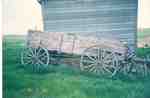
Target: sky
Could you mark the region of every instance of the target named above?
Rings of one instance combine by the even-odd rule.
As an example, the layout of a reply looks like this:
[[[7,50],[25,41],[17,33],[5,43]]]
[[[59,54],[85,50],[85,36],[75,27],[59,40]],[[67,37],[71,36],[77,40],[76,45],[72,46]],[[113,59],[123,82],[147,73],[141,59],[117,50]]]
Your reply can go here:
[[[30,29],[34,29],[43,30],[42,19],[41,11],[41,7],[37,0],[3,0],[2,3],[2,18],[3,30],[4,34],[27,34],[27,30]],[[138,28],[150,28],[150,0],[139,0],[138,17]]]

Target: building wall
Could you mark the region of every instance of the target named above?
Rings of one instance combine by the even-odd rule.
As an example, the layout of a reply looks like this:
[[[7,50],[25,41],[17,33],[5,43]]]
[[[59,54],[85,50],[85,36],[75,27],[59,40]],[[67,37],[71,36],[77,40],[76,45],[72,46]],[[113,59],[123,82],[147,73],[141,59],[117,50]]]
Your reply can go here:
[[[137,22],[137,6],[138,0],[42,0],[41,4],[42,6],[43,17],[44,23],[44,31],[49,32],[66,32],[79,33],[86,36],[98,36],[96,37],[100,38],[103,36],[111,36],[118,39],[122,41],[128,42],[129,45],[134,47],[136,46],[136,42]]]

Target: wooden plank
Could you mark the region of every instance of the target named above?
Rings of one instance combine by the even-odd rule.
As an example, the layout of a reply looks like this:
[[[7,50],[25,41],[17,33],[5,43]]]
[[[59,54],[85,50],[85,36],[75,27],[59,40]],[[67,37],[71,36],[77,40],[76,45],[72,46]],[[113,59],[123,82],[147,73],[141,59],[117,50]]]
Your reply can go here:
[[[61,7],[59,8],[68,7],[76,7],[85,6],[83,7],[88,6],[103,5],[108,5],[112,6],[113,5],[128,4],[136,4],[136,0],[61,0],[63,1],[59,0],[54,0],[56,1],[52,0],[48,0],[50,1],[46,4],[48,5],[52,5],[47,7],[56,8]]]
[[[135,10],[114,10],[116,11],[111,10],[109,11],[98,11],[100,12],[96,11],[93,11],[89,12],[91,11],[87,12],[76,12],[64,13],[60,14],[62,13],[44,13],[44,19],[48,19],[47,18],[51,20],[55,20],[60,19],[58,20],[65,19],[74,19],[81,18],[85,18],[94,17],[92,18],[96,17],[94,18],[99,17],[111,17],[109,16],[113,17],[126,16],[135,16],[137,14]]]
[[[55,12],[53,11],[59,12],[63,12],[68,11],[66,12],[70,11],[71,12],[76,11],[80,11],[95,10],[111,10],[126,9],[132,9],[137,8],[137,5],[135,4],[120,4],[116,6],[117,5],[104,5],[100,4],[102,5],[100,6],[96,4],[94,4],[94,6],[89,5],[91,6],[84,6],[84,9],[83,6],[79,6],[65,7],[66,6],[62,7],[58,7],[52,8],[51,6],[47,6],[47,8],[45,8],[45,12],[49,12],[50,11]]]
[[[44,30],[47,32],[65,32],[78,33],[85,36],[96,36],[100,39],[102,37],[100,33],[105,33],[105,35],[113,35],[115,39],[116,38],[121,40],[122,41],[127,41],[130,46],[134,47],[136,46],[136,42],[137,22],[137,6],[138,0],[46,0],[49,2],[42,3],[42,9],[44,24]]]
[[[30,47],[34,47],[35,48],[39,46],[40,46],[52,51],[54,50],[63,52],[68,53],[81,54],[85,49],[90,47],[93,46],[97,45],[101,47],[102,48],[107,48],[115,51],[120,53],[124,53],[125,50],[123,44],[117,40],[116,39],[112,39],[108,38],[97,39],[94,37],[90,37],[75,35],[73,35],[69,33],[68,34],[59,32],[54,32],[56,33],[50,32],[44,32],[30,31],[28,34],[28,42]],[[61,48],[60,46],[61,43]]]

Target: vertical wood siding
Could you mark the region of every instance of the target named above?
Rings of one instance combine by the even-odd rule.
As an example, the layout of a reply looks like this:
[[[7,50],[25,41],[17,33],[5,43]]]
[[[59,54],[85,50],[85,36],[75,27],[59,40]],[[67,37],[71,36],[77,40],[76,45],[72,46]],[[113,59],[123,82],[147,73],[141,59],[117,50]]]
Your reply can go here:
[[[96,36],[100,38],[103,34],[104,35],[112,36],[119,39],[119,40],[128,42],[130,46],[136,47],[136,42],[137,22],[137,6],[138,0],[43,0],[41,5],[42,5],[43,18],[44,22],[44,30],[47,32],[67,32],[78,33],[82,34],[86,36]]]

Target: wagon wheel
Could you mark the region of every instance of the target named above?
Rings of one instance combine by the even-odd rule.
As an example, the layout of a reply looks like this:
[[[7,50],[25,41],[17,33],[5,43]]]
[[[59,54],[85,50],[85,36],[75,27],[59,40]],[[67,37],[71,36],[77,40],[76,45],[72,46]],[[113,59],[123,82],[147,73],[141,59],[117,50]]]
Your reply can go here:
[[[147,75],[150,75],[150,54],[149,52],[146,56],[146,61],[147,61],[146,65],[147,69],[146,72],[147,70]]]
[[[21,56],[21,63],[26,67],[32,67],[33,69],[34,70],[39,71],[44,68],[48,68],[47,67],[49,63],[49,54],[47,49],[41,47],[35,48],[27,47],[29,48],[26,48],[22,51]]]
[[[115,58],[115,53],[107,49],[103,49],[99,47],[101,46],[92,46],[94,47],[87,48],[83,53],[81,57],[80,64],[80,66],[81,70],[95,73],[100,75],[107,76],[114,76],[116,74],[117,70],[118,63],[116,57]]]
[[[145,64],[138,63],[133,59],[135,58],[131,59],[130,61],[126,61],[126,65],[124,67],[126,74],[125,72],[126,75],[135,76],[142,76],[142,77],[147,75],[147,68]]]
[[[133,60],[132,62],[131,71],[130,69],[131,74],[133,74],[144,77],[144,75],[145,77],[147,73],[145,72],[147,72],[146,69],[147,69],[145,65],[146,64],[135,63],[137,62]]]
[[[128,75],[130,72],[132,64],[131,62],[122,61],[122,67],[120,68],[120,72],[124,74],[124,75]]]

